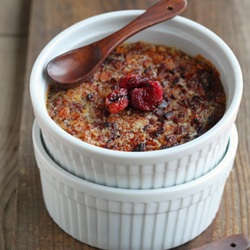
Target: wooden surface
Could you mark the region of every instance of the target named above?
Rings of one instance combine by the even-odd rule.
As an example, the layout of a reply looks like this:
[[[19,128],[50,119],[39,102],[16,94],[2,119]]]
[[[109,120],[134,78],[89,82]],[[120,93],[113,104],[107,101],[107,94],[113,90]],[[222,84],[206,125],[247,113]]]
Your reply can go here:
[[[0,249],[11,249],[13,233],[13,223],[15,222],[16,192],[18,177],[17,157],[18,153],[19,133],[21,114],[23,85],[24,81],[28,31],[28,25],[30,2],[21,0],[0,0],[0,86],[0,171]]]
[[[42,0],[33,0],[31,6],[26,72],[22,103],[22,113],[20,129],[20,138],[18,160],[18,167],[19,175],[17,191],[17,201],[13,243],[13,249],[94,249],[75,240],[63,232],[50,218],[43,203],[39,176],[34,157],[31,139],[31,129],[34,117],[29,96],[28,82],[31,69],[35,59],[46,43],[60,31],[72,24],[93,15],[109,11],[127,9],[146,9],[157,1],[150,0]],[[233,234],[243,233],[250,237],[250,147],[249,143],[250,113],[250,37],[250,0],[189,0],[189,6],[183,15],[201,23],[215,32],[230,46],[236,55],[241,65],[244,78],[244,94],[236,124],[239,132],[239,144],[234,167],[226,185],[220,209],[215,220],[205,232],[194,240],[183,246],[176,248],[182,250],[200,246],[214,240]],[[16,98],[17,94],[22,88],[14,89],[14,82],[12,87],[7,88],[10,92],[2,94],[1,103],[5,108],[1,109],[1,130],[4,123],[1,141],[2,155],[7,154],[5,161],[9,160],[5,175],[0,177],[0,190],[3,194],[9,192],[14,193],[15,185],[12,181],[10,186],[8,179],[15,175],[14,160],[11,156],[17,142],[19,133],[17,126],[20,106],[16,103],[12,103]],[[14,208],[7,208],[4,215],[0,217],[1,223],[5,215]],[[9,124],[4,124],[6,114],[10,115]],[[6,235],[5,226],[2,227],[0,233]],[[1,199],[1,208],[6,202]],[[5,197],[12,197],[8,193]],[[1,247],[8,247],[0,243]],[[15,51],[16,54],[24,51]]]

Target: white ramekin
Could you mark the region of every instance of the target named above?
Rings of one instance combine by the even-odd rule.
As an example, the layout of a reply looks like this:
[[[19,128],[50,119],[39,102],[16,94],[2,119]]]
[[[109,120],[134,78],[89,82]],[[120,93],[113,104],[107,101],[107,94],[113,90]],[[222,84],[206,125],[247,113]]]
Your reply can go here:
[[[54,57],[59,54],[83,44],[86,44],[105,36],[117,30],[138,16],[142,11],[125,11],[113,12],[100,15],[81,21],[65,30],[49,42],[40,54],[34,64],[30,80],[30,92],[35,115],[43,134],[46,147],[52,158],[66,170],[86,180],[100,184],[115,187],[137,189],[143,189],[167,187],[184,183],[199,177],[213,169],[220,161],[224,155],[232,125],[236,118],[241,99],[243,86],[241,69],[232,51],[218,36],[203,26],[191,20],[178,16],[168,21],[154,26],[133,36],[129,41],[136,41],[141,40],[149,42],[174,46],[193,56],[200,54],[212,62],[217,68],[220,73],[227,97],[227,109],[222,119],[210,130],[195,140],[173,148],[148,152],[122,152],[97,147],[83,142],[64,131],[49,117],[46,108],[46,102],[47,88],[49,81],[45,71],[47,63]]]
[[[185,243],[196,237],[210,225],[218,211],[226,180],[232,168],[238,143],[238,134],[235,126],[232,127],[226,153],[223,159],[213,170],[199,178],[190,182],[173,187],[147,190],[140,190],[124,189],[108,187],[86,181],[69,173],[56,164],[47,154],[43,144],[41,132],[37,123],[33,125],[33,139],[35,155],[40,172],[44,199],[48,212],[55,222],[68,234],[82,242],[101,249],[123,249],[138,250],[169,249]]]

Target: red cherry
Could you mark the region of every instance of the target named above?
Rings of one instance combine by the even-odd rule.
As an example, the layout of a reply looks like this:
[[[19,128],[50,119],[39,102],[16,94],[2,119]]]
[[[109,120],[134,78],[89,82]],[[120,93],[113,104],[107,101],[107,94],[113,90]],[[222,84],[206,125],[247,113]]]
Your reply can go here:
[[[107,97],[105,101],[106,106],[109,112],[114,114],[126,108],[130,102],[131,106],[139,110],[146,111],[150,111],[155,109],[159,105],[160,105],[163,99],[163,92],[162,87],[160,83],[156,81],[152,81],[145,77],[133,74],[131,74],[121,79],[119,83],[120,88],[116,89],[110,94]]]
[[[133,74],[131,74],[121,79],[119,83],[119,87],[121,88],[125,88],[129,90],[131,90],[138,87],[142,87],[146,85],[148,83],[149,79],[145,77],[139,75]]]
[[[105,100],[105,104],[107,109],[110,113],[115,114],[124,109],[128,106],[129,102],[128,97],[128,93],[127,89],[123,88],[119,88],[121,89],[116,89],[107,96]]]
[[[140,88],[136,88],[131,91],[129,95],[130,99],[130,104],[135,108],[144,111],[149,111],[153,110],[158,106],[160,105],[163,99],[163,91],[160,83],[155,81],[149,81],[146,86]]]

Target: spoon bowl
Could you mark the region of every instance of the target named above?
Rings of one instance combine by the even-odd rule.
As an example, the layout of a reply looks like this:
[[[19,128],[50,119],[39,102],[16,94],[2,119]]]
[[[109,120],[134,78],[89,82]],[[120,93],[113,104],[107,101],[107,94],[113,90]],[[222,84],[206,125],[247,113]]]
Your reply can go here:
[[[100,40],[85,46],[70,51],[58,56],[50,61],[47,66],[48,75],[55,81],[64,85],[64,87],[71,87],[77,85],[91,76],[97,68],[108,56],[113,50],[117,46],[128,38],[142,30],[151,26],[169,19],[181,13],[186,8],[187,4],[187,0],[161,0],[120,30]]]
[[[97,58],[101,58],[102,52],[98,46],[94,46],[94,44],[89,44],[91,45],[84,46],[65,53],[52,60],[48,65],[47,69],[48,73],[52,79],[67,86],[69,83],[72,88],[72,84],[78,83],[82,80],[86,79],[91,76],[92,72],[95,70],[96,66],[102,62],[100,60],[98,64]]]

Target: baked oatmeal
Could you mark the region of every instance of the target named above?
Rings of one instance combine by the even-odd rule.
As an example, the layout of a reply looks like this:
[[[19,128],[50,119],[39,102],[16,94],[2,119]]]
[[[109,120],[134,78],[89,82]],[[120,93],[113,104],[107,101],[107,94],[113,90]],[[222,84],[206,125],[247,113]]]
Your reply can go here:
[[[123,151],[147,151],[165,149],[185,143],[198,137],[207,131],[219,121],[225,112],[226,104],[226,96],[217,70],[212,64],[201,56],[192,57],[175,48],[141,42],[128,44],[124,43],[116,48],[94,74],[91,78],[74,88],[66,90],[62,89],[56,84],[51,84],[48,91],[47,108],[50,117],[63,129],[76,138],[93,145],[104,148]],[[146,96],[147,103],[140,100]]]

